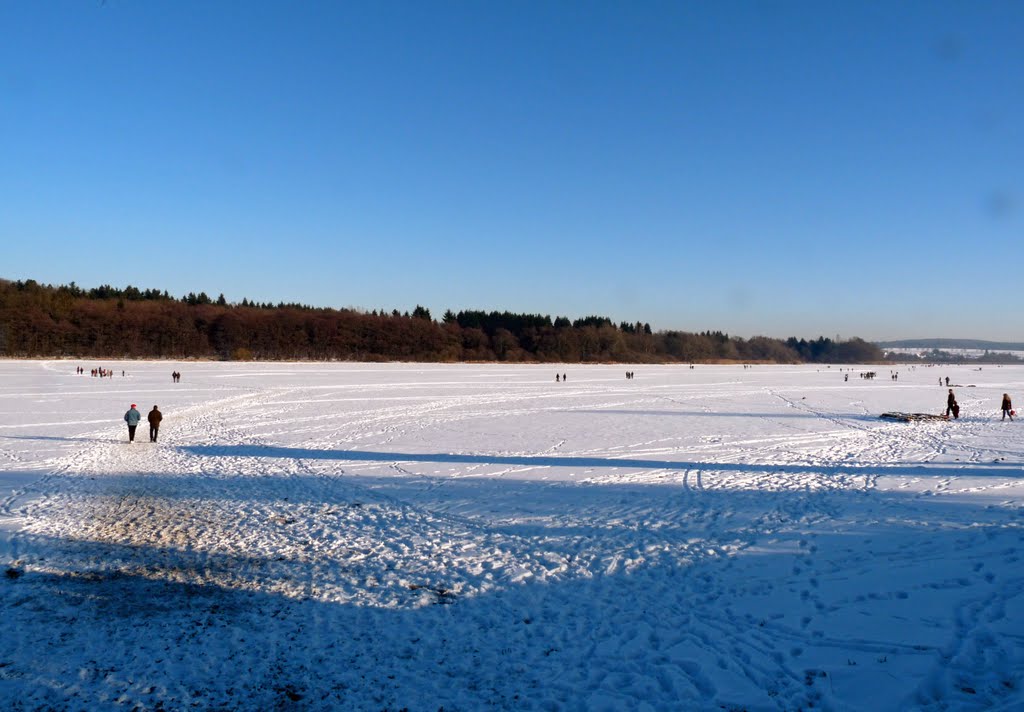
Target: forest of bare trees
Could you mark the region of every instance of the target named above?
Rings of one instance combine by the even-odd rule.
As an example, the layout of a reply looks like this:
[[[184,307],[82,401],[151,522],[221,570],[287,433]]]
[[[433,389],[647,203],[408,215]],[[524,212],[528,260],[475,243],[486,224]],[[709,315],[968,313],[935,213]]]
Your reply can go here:
[[[718,332],[652,331],[648,323],[619,323],[598,315],[576,319],[504,312],[448,311],[438,321],[421,305],[402,313],[319,308],[298,304],[230,303],[221,295],[214,299],[203,293],[174,298],[165,291],[104,286],[86,290],[72,284],[55,286],[26,281],[0,280],[0,355],[10,357],[185,358],[282,360],[584,362],[705,362],[710,361],[863,363],[883,360],[878,347],[857,338],[839,342],[822,337],[814,340],[756,337],[745,339]]]

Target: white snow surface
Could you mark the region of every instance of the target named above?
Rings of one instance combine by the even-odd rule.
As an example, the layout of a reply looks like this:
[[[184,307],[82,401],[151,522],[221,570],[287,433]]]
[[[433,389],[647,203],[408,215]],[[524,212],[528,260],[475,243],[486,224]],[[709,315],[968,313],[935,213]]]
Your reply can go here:
[[[348,710],[1024,710],[1024,571],[1021,560],[1024,492],[1024,423],[999,420],[1003,391],[1024,403],[1022,367],[903,367],[896,382],[885,367],[854,367],[848,382],[838,366],[648,366],[81,362],[115,369],[113,380],[76,375],[71,361],[2,361],[0,367],[0,582],[0,708],[17,710],[341,709]],[[901,423],[878,419],[885,410],[940,413],[945,407],[947,375],[964,410],[959,421]],[[144,415],[157,403],[165,415],[158,444],[150,444],[145,420],[131,446],[121,417],[133,401]]]

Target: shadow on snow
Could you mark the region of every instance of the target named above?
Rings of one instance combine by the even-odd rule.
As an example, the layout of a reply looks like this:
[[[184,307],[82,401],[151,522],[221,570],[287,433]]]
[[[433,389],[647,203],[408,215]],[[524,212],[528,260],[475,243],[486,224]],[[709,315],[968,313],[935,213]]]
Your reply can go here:
[[[973,477],[989,477],[1012,478],[1024,477],[1024,470],[1020,463],[965,463],[961,465],[946,463],[871,463],[860,465],[826,464],[818,465],[794,464],[765,464],[624,458],[568,457],[521,455],[478,455],[447,453],[414,453],[349,450],[326,450],[272,446],[242,445],[191,445],[178,447],[183,452],[198,456],[223,457],[278,458],[348,462],[473,464],[547,468],[554,467],[588,469],[606,468],[627,469],[751,473],[777,472],[854,475]]]
[[[552,575],[544,584],[506,581],[486,593],[420,607],[408,581],[439,587],[477,576],[457,562],[440,564],[429,573],[404,571],[372,558],[347,558],[347,546],[294,555],[229,553],[191,544],[167,545],[157,531],[151,541],[132,544],[31,534],[14,536],[20,577],[0,579],[6,635],[0,637],[0,698],[24,701],[24,709],[81,709],[107,706],[257,708],[303,707],[364,709],[519,708],[525,700],[540,707],[675,708],[849,706],[879,672],[877,660],[884,656],[901,669],[901,698],[873,706],[893,709],[936,698],[952,706],[1021,701],[1013,641],[982,625],[977,648],[1000,653],[1009,663],[982,674],[972,661],[958,662],[930,641],[900,638],[897,627],[920,616],[917,633],[936,631],[936,609],[915,603],[947,589],[980,601],[1013,570],[1019,534],[1005,511],[900,493],[719,491],[667,486],[545,484],[518,480],[310,475],[234,476],[156,473],[130,476],[60,476],[88,516],[115,521],[127,497],[221,499],[226,495],[255,503],[281,502],[281,512],[302,516],[293,505],[347,504],[353,513],[378,503],[381,525],[367,524],[361,531],[387,538],[389,523],[410,524],[423,542],[464,532],[465,544],[475,546],[482,530],[490,547],[516,549],[524,562],[546,552],[566,557],[592,556],[587,574]],[[895,601],[877,614],[893,616],[892,635],[873,639],[840,624],[865,608],[853,596],[866,585],[864,593]],[[316,590],[343,576],[370,593],[389,587],[399,605],[388,607],[319,599]],[[723,543],[754,544],[761,538],[790,540],[794,547],[743,557],[705,553]],[[797,618],[818,576],[845,582],[813,593],[824,607],[806,632]],[[825,531],[815,552],[797,547],[817,518],[846,522],[850,529]],[[974,552],[1002,552],[994,585],[976,574]],[[632,570],[608,568],[608,562],[623,555],[648,560]],[[856,523],[858,513],[883,514],[895,507],[901,517]],[[959,645],[952,619],[936,639]],[[321,533],[344,541],[353,532],[341,525]],[[690,559],[683,548],[696,537],[706,541]],[[474,518],[447,517],[470,504],[478,511]],[[425,520],[407,516],[417,507],[436,516]],[[806,675],[815,666],[827,666],[828,678]],[[841,663],[828,665],[833,648],[842,649]],[[897,583],[904,564],[918,567]],[[984,687],[970,676],[993,676]],[[231,518],[204,526],[233,526]],[[275,582],[292,585],[288,595]]]

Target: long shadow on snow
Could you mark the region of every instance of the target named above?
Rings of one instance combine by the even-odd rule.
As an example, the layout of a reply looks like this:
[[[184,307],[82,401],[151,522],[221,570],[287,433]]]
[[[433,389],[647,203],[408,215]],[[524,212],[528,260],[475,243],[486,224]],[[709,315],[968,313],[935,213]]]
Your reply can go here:
[[[77,442],[88,442],[92,443],[99,442],[107,442],[112,443],[127,442],[127,436],[112,438],[84,437],[68,437],[54,436],[32,435],[21,436],[5,435],[0,435],[0,439],[19,440],[48,441]]]
[[[924,476],[1024,477],[1024,468],[1018,463],[965,464],[961,467],[948,464],[910,463],[893,464],[877,463],[856,466],[836,464],[810,465],[784,464],[760,464],[686,460],[664,460],[620,458],[484,455],[441,453],[413,453],[352,450],[325,450],[271,446],[241,445],[192,445],[178,447],[183,452],[197,456],[221,457],[283,458],[311,460],[335,460],[345,462],[425,463],[513,465],[523,467],[555,467],[589,469],[601,468],[687,471],[691,470],[748,473],[772,472],[859,475],[873,474],[891,476],[897,475]]]
[[[821,413],[806,411],[762,412],[764,413],[744,412],[666,410],[634,409],[600,409],[588,408],[586,409],[561,409],[554,412],[573,414],[602,415],[668,416],[699,417],[733,417],[779,419],[789,418],[818,420],[828,417],[848,421],[877,422],[884,425],[888,422],[876,416],[862,414],[842,413]]]
[[[628,572],[597,570],[587,579],[554,577],[544,584],[507,584],[484,595],[452,598],[447,605],[381,607],[298,599],[274,590],[273,581],[317,581],[339,563],[238,555],[159,545],[74,540],[36,535],[20,537],[21,577],[0,580],[6,635],[0,636],[0,695],[16,709],[79,709],[105,706],[356,709],[519,708],[525,699],[540,707],[583,708],[592,698],[599,706],[677,708],[838,706],[896,710],[914,703],[917,689],[951,706],[976,707],[1022,701],[1021,669],[1014,669],[1014,640],[984,625],[984,651],[1003,650],[1008,660],[994,669],[944,655],[937,643],[972,649],[972,640],[959,640],[951,609],[947,629],[938,628],[934,606],[915,613],[917,598],[954,590],[962,601],[991,595],[968,555],[934,566],[934,556],[960,549],[962,537],[997,549],[1017,542],[1017,533],[1003,525],[937,530],[935,512],[921,512],[919,519],[873,523],[850,536],[871,535],[878,544],[858,546],[858,566],[842,566],[846,544],[819,539],[818,559],[845,583],[814,593],[845,616],[862,616],[869,605],[854,598],[859,591],[888,602],[877,613],[894,619],[893,634],[880,639],[828,625],[829,616],[816,614],[811,629],[802,630],[799,616],[807,607],[798,593],[816,573],[793,568],[809,551],[763,554],[731,564],[726,556],[681,563],[666,557]],[[865,701],[881,655],[901,670],[900,698]],[[894,584],[870,574],[858,579],[858,567],[881,571],[895,565],[882,557],[903,556],[931,578]],[[760,501],[765,509],[801,511],[807,493],[766,492]],[[973,505],[950,504],[951,523],[982,520],[993,512]],[[839,509],[862,502],[862,493],[830,493]],[[208,584],[218,573],[237,573],[239,586]],[[168,483],[187,490],[204,478],[167,476]],[[924,639],[901,639],[898,630],[909,620]],[[791,536],[800,533],[801,521],[780,522]],[[909,496],[885,493],[878,498],[900,505]],[[796,645],[804,650],[798,661],[782,654]],[[725,505],[730,493],[702,493]],[[518,482],[510,495],[538,485]],[[432,585],[451,584],[441,572]],[[776,586],[777,594],[765,598],[765,586]],[[428,593],[405,590],[410,600]],[[826,668],[828,677],[804,673]],[[834,663],[838,646],[845,664]],[[491,490],[511,487],[497,480]],[[600,555],[602,536],[592,542]]]
[[[74,710],[103,708],[330,709],[516,709],[526,700],[547,708],[581,708],[592,692],[605,704],[628,710],[643,702],[656,708],[713,708],[712,699],[746,704],[788,699],[794,708],[810,700],[796,669],[766,659],[765,690],[744,695],[716,690],[708,675],[717,659],[730,653],[713,642],[721,636],[722,614],[694,599],[696,585],[707,587],[708,569],[662,570],[656,580],[644,575],[609,575],[600,580],[538,585],[416,609],[389,609],[292,598],[266,589],[242,590],[201,583],[208,571],[209,559],[174,574],[196,577],[195,582],[158,579],[96,563],[117,561],[124,548],[95,544],[86,560],[62,560],[62,572],[26,572],[16,580],[0,581],[0,597],[9,634],[0,637],[0,696],[14,709]],[[653,628],[676,644],[672,653],[630,646],[628,655],[614,654],[622,643]],[[670,670],[675,682],[670,692],[651,686],[639,693],[615,681],[634,678],[645,680],[660,668]],[[54,553],[68,555],[61,540],[34,539],[32,543],[52,561]],[[651,583],[661,583],[656,615],[634,609],[652,598]],[[757,643],[732,639],[730,648],[747,650],[761,664]],[[895,658],[904,647],[894,642],[883,649]],[[163,554],[138,547],[140,560]]]

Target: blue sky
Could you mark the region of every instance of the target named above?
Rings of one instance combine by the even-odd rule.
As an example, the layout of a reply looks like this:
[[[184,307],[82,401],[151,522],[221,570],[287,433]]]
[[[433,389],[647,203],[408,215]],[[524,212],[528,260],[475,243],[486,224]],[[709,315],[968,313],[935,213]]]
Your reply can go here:
[[[340,307],[504,310],[649,322],[654,329],[719,330],[743,336],[815,336],[1024,338],[1019,289],[1024,255],[1024,5],[1020,2],[327,2],[107,2],[0,2],[0,277],[94,286],[103,283]]]

